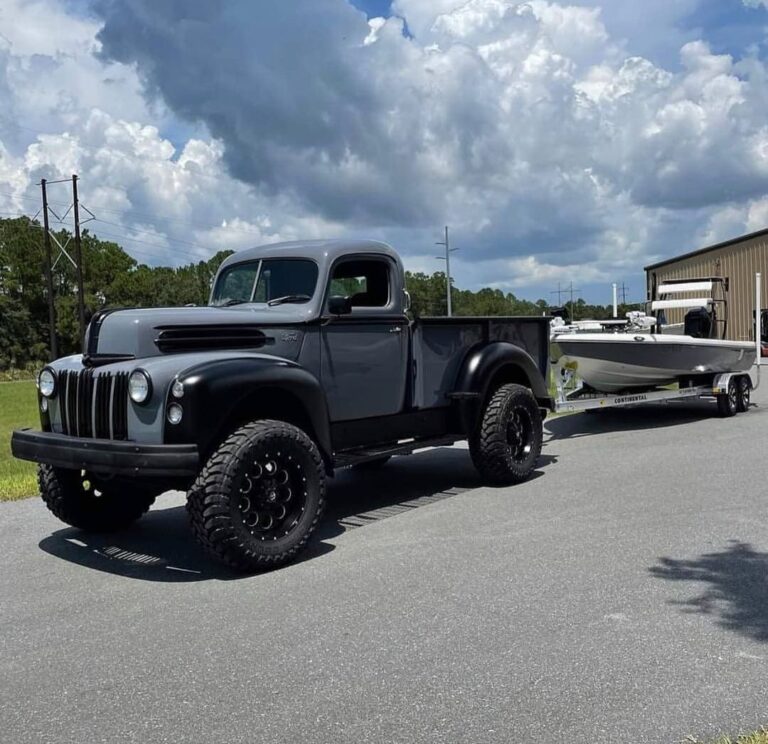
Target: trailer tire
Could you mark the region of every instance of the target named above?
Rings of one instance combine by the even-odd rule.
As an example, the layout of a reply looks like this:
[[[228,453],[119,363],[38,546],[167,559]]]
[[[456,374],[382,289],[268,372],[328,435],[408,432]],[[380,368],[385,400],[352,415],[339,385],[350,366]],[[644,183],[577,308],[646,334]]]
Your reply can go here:
[[[751,381],[746,374],[738,379],[738,400],[737,407],[739,412],[747,412],[750,406],[751,392]]]
[[[718,414],[722,417],[733,417],[739,410],[739,393],[736,379],[732,378],[729,380],[727,392],[722,394],[717,394],[717,400]]]
[[[324,510],[326,485],[324,464],[316,444],[299,428],[277,420],[258,420],[241,427],[229,436],[211,456],[188,493],[187,507],[193,531],[198,541],[209,555],[239,572],[252,572],[280,566],[291,560],[305,547]]]
[[[516,384],[505,384],[498,388],[489,398],[480,418],[477,428],[470,440],[470,453],[475,466],[485,481],[494,485],[508,485],[523,482],[532,474],[541,451],[543,430],[541,416],[537,402],[529,388]]]
[[[38,479],[41,496],[48,509],[61,521],[81,530],[91,532],[112,532],[127,527],[145,514],[159,494],[155,491],[137,486],[131,483],[114,481],[100,482],[84,471],[58,468],[43,463],[38,470]]]

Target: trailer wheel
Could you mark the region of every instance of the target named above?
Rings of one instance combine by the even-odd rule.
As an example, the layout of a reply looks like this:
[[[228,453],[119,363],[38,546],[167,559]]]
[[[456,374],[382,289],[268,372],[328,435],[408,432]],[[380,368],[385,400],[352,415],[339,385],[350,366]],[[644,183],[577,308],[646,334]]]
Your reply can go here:
[[[484,480],[495,485],[506,485],[523,482],[529,478],[535,467],[542,447],[542,419],[536,399],[528,388],[515,384],[501,385],[491,396],[484,409],[477,429],[470,439],[470,453],[474,464]]]
[[[732,378],[728,384],[728,388],[726,393],[717,395],[717,400],[718,412],[721,417],[733,417],[739,410],[739,393],[736,380]]]
[[[738,402],[737,406],[739,412],[745,412],[749,410],[751,395],[751,382],[748,376],[744,375],[738,379]]]
[[[292,425],[274,420],[260,420],[245,425],[229,436],[211,456],[188,493],[187,507],[194,534],[204,549],[213,557],[239,571],[249,572],[271,568],[287,563],[304,547],[318,524],[325,504],[325,470],[317,446],[303,431]]]
[[[126,527],[140,518],[150,507],[159,493],[154,490],[127,482],[117,481],[100,482],[84,471],[57,468],[44,464],[39,466],[38,479],[41,496],[47,507],[57,518],[69,525],[88,532],[112,532]]]

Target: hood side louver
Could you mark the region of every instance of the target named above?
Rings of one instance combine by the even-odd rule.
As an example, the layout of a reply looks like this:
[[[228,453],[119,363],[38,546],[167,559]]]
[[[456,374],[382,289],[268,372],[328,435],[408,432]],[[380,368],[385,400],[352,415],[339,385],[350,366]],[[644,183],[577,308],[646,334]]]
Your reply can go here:
[[[154,329],[159,333],[153,342],[162,353],[172,353],[208,350],[252,349],[259,348],[274,342],[273,338],[267,336],[257,327],[239,324],[215,324],[211,325],[193,325],[159,326]]]

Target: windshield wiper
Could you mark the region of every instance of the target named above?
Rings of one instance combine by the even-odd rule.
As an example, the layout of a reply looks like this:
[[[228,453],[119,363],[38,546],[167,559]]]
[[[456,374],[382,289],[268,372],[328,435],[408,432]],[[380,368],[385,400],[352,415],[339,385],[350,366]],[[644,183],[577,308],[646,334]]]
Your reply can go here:
[[[304,302],[310,300],[311,296],[304,294],[292,294],[275,298],[268,301],[268,306],[273,306],[285,303],[293,303]]]
[[[218,305],[218,307],[230,307],[235,305],[244,304],[250,302],[250,300],[238,299],[230,299],[225,302]]]

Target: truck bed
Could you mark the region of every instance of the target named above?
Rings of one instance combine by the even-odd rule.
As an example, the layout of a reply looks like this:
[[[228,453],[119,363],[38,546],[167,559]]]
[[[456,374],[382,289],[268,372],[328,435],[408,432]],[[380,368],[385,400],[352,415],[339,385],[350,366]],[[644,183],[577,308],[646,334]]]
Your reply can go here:
[[[547,378],[549,361],[549,316],[493,316],[489,317],[421,317],[412,324],[413,342],[413,352],[416,370],[413,405],[418,408],[429,408],[449,405],[450,401],[445,395],[453,389],[460,364],[469,350],[476,345],[497,341],[506,342],[522,348],[532,357],[543,377]]]

